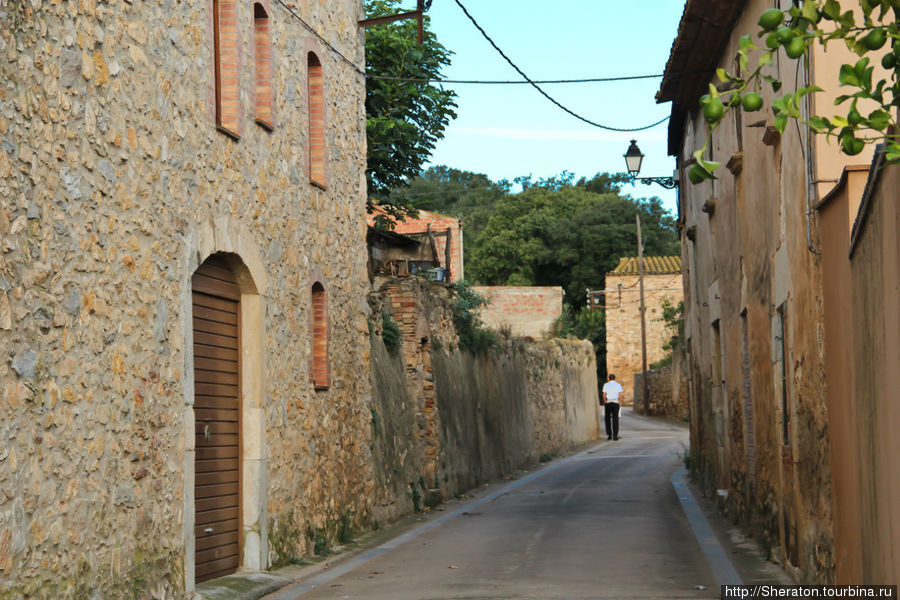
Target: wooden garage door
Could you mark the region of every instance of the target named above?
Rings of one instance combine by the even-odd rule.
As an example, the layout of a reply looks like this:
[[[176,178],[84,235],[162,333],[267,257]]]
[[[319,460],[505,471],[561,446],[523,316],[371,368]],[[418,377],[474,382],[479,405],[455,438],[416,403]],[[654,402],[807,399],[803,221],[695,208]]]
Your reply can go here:
[[[222,258],[213,256],[198,269],[192,279],[194,352],[196,447],[195,470],[195,576],[197,583],[232,573],[239,567],[240,432],[239,291],[233,272]]]

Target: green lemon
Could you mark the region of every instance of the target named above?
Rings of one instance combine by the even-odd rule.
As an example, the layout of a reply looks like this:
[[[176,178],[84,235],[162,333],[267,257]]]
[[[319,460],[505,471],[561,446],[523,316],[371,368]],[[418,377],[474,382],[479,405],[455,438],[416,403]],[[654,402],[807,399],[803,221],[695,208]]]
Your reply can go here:
[[[797,59],[805,54],[806,46],[803,39],[795,36],[787,45],[785,49],[787,56],[793,59]]]
[[[869,32],[862,40],[863,46],[870,50],[878,50],[884,45],[887,39],[887,35],[883,28],[876,28]]]
[[[742,100],[740,94],[735,92],[730,94],[728,98],[727,106],[734,107],[740,105]]]
[[[882,67],[886,69],[892,69],[896,67],[897,63],[897,59],[896,55],[892,53],[887,53],[889,54],[884,55],[881,61]]]
[[[754,112],[760,110],[763,104],[763,101],[760,95],[756,92],[749,92],[743,96],[742,103],[743,109],[747,112]]]
[[[859,154],[865,148],[865,142],[857,138],[848,135],[841,140],[842,150],[845,154],[852,156]]]
[[[777,32],[771,32],[766,36],[765,43],[766,47],[770,49],[774,49],[779,48],[781,44],[777,36]]]
[[[710,124],[715,124],[720,121],[724,114],[724,106],[720,99],[716,98],[710,98],[708,102],[704,105],[703,112],[705,120]]]
[[[789,43],[795,36],[793,30],[789,27],[784,26],[778,29],[775,33],[778,40],[781,45],[785,45]]]
[[[758,24],[760,27],[766,31],[773,31],[781,25],[785,19],[782,11],[774,8],[763,12],[759,19]]]
[[[698,164],[694,164],[690,169],[688,173],[688,177],[692,184],[698,184],[702,182],[706,179],[706,171]]]

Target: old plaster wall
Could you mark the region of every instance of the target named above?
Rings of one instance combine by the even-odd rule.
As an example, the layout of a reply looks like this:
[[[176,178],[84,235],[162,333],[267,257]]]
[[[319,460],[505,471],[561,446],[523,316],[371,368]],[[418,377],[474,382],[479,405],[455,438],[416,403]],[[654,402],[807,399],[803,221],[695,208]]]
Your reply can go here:
[[[717,130],[710,145],[710,157],[726,165],[719,180],[683,187],[682,201],[687,349],[690,373],[692,452],[706,487],[728,489],[731,509],[773,544],[773,556],[791,566],[799,580],[831,582],[834,567],[827,432],[821,342],[822,303],[817,224],[806,216],[816,198],[812,178],[836,178],[839,173],[808,174],[805,157],[814,151],[809,138],[790,127],[782,137],[767,127],[764,118],[733,111]],[[751,0],[734,26],[718,65],[731,70],[739,36],[755,32],[758,15],[772,4]],[[678,157],[686,171],[692,153],[705,144],[707,127],[701,114],[691,108]],[[791,66],[780,73],[787,89],[795,84],[794,64],[781,55],[774,67]],[[771,101],[771,90],[764,90],[765,110]],[[805,73],[796,82],[802,86]]]
[[[253,122],[252,4],[238,4],[240,71],[242,114],[239,141],[216,130],[210,93],[213,77],[210,3],[97,3],[90,0],[78,3],[4,3],[0,11],[0,335],[0,436],[0,597],[72,597],[89,591],[111,597],[151,590],[171,598],[193,586],[192,451],[194,440],[190,276],[211,252],[230,252],[244,279],[245,417],[242,564],[253,567],[310,551],[311,542],[304,532],[324,528],[344,515],[363,523],[372,512],[371,490],[369,380],[358,372],[368,361],[363,177],[365,150],[362,79],[297,23],[282,7],[264,2],[270,17],[273,44],[275,128],[270,132]],[[324,67],[329,175],[327,189],[311,187],[305,171],[305,56],[309,48],[317,48]],[[359,1],[295,5],[302,17],[360,65],[363,59]],[[319,279],[328,293],[331,378],[329,390],[316,392],[308,380],[310,288]]]

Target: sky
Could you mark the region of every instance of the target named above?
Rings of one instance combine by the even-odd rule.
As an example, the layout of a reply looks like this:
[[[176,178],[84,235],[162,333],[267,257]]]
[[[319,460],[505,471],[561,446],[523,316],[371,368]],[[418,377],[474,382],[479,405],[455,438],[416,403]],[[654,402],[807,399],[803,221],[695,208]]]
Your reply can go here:
[[[636,139],[645,157],[640,176],[672,176],[675,163],[667,154],[667,123],[636,133],[610,132],[585,124],[556,107],[529,85],[489,85],[445,84],[458,93],[457,117],[447,128],[444,139],[438,142],[430,162],[485,174],[495,181],[530,174],[536,179],[555,175],[566,170],[588,178],[597,172],[625,172],[624,154],[631,139]],[[509,58],[532,79],[570,79],[662,74],[685,3],[680,0],[459,0]],[[655,97],[661,78],[634,81],[542,85],[543,89],[566,107],[592,121],[618,128],[642,127],[670,115],[670,104],[656,104]],[[521,80],[521,76],[485,40],[454,0],[434,0],[428,14],[437,39],[453,53],[451,65],[443,70],[446,79]],[[667,209],[676,214],[676,193],[658,186],[626,185],[622,191],[634,197],[659,197]]]

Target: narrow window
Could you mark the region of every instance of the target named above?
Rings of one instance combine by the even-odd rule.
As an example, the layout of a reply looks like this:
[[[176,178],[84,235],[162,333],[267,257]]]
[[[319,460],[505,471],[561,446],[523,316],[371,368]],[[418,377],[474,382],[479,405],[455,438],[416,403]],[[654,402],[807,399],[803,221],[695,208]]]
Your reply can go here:
[[[268,16],[263,6],[259,3],[254,3],[255,78],[255,119],[257,123],[270,130],[274,128],[272,84],[272,69],[270,29]]]
[[[325,290],[321,283],[317,282],[312,286],[312,361],[311,376],[315,389],[327,389],[329,385],[328,333],[327,304],[327,299]]]
[[[239,102],[239,74],[238,53],[237,8],[235,0],[213,0],[214,61],[215,65],[215,107],[217,128],[235,138],[239,138],[240,107]]]
[[[322,66],[318,58],[314,53],[310,52],[308,56],[308,76],[309,130],[308,134],[309,144],[309,175],[311,183],[324,188],[326,184],[325,112],[324,99],[324,87]]]

